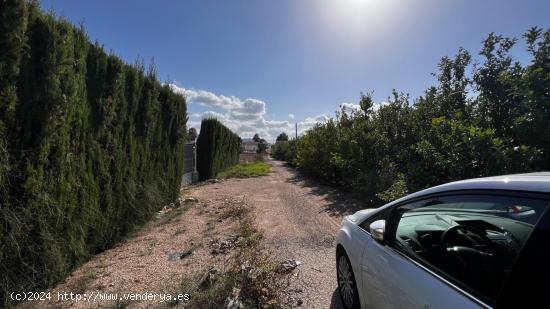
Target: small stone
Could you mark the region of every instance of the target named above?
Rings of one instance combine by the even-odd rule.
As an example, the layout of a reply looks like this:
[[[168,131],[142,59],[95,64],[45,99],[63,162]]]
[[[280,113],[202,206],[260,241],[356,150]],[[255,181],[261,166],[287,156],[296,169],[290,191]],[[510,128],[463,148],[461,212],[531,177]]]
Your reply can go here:
[[[220,270],[216,267],[211,267],[208,271],[208,273],[212,274],[216,274],[220,273]]]
[[[192,255],[193,253],[193,251],[191,250],[189,250],[185,252],[181,255],[181,257],[179,258],[183,259]]]
[[[298,266],[301,264],[301,263],[302,262],[289,259],[284,261],[280,264],[280,268],[279,271],[282,272],[288,272],[293,270]]]
[[[244,272],[250,272],[251,269],[252,271],[252,267],[250,266],[248,261],[245,261],[241,266],[241,270]]]
[[[227,298],[223,308],[226,309],[237,309],[244,308],[244,306],[240,299],[240,289],[238,288],[233,288],[232,296]]]
[[[192,255],[193,253],[192,249],[187,251],[181,252],[175,252],[169,253],[168,258],[169,261],[175,261],[184,259]]]
[[[216,239],[214,240],[210,240],[210,245],[213,247],[210,253],[214,255],[219,254],[224,254],[236,246],[237,242],[237,240],[233,237],[229,237],[224,240],[220,241]]]
[[[220,273],[220,271],[219,269],[215,267],[211,267],[203,276],[201,280],[199,282],[199,286],[203,288],[206,288],[212,284],[216,279],[216,275]]]
[[[186,203],[197,203],[198,201],[199,200],[195,197],[188,197],[184,198],[183,202]]]

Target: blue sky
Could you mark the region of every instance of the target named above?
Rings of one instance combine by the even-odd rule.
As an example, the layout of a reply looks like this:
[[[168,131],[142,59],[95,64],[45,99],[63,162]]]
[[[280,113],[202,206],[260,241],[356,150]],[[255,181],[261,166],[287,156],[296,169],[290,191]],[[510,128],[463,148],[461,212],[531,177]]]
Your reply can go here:
[[[245,138],[256,132],[270,140],[281,131],[293,132],[294,122],[298,122],[301,132],[316,122],[332,115],[341,103],[357,103],[360,93],[373,91],[376,102],[384,102],[393,89],[410,93],[413,98],[421,95],[426,88],[433,84],[438,61],[444,55],[452,55],[462,46],[476,55],[489,32],[518,37],[531,26],[550,27],[550,1],[462,0],[252,0],[106,1],[42,0],[42,8],[50,9],[76,23],[83,22],[91,39],[96,40],[131,64],[140,56],[147,62],[154,57],[159,77],[174,84],[174,89],[188,96],[190,124],[196,127],[202,117],[216,116]],[[526,60],[526,54],[520,46],[513,51],[519,61]]]

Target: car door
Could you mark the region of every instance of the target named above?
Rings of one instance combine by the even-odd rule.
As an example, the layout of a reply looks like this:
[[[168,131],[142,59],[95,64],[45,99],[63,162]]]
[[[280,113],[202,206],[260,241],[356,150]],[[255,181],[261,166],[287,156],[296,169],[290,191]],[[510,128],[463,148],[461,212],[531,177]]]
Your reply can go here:
[[[550,291],[550,269],[547,264],[550,260],[550,250],[547,249],[550,238],[550,210],[547,208],[543,216],[539,221],[534,231],[525,245],[515,263],[513,271],[508,279],[505,287],[501,293],[497,303],[496,308],[500,309],[507,308],[550,308],[550,299],[547,292]]]
[[[364,250],[362,268],[364,299],[364,308],[466,308],[480,308],[481,306],[463,294],[457,293],[454,287],[437,278],[436,274],[430,272],[393,249],[374,240],[370,240]]]
[[[386,229],[383,242],[370,240],[363,251],[361,265],[362,291],[365,296],[363,302],[363,308],[476,308],[493,306],[519,251],[527,240],[534,227],[530,222],[536,222],[548,204],[547,200],[535,198],[526,198],[509,192],[498,194],[491,192],[487,194],[441,194],[396,205],[386,219]],[[508,209],[502,205],[516,205],[532,209],[532,215],[528,218],[517,218],[499,209]],[[445,245],[441,244],[442,236],[447,231],[453,231],[445,237]]]

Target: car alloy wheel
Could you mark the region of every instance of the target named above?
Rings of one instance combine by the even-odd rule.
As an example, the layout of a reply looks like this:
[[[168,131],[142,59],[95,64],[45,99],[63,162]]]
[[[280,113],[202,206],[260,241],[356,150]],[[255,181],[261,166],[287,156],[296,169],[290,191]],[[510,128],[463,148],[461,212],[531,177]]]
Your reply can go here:
[[[347,257],[345,254],[341,254],[338,256],[337,271],[337,275],[339,291],[341,298],[343,303],[346,308],[359,308],[357,291],[356,284],[353,272],[351,266]]]

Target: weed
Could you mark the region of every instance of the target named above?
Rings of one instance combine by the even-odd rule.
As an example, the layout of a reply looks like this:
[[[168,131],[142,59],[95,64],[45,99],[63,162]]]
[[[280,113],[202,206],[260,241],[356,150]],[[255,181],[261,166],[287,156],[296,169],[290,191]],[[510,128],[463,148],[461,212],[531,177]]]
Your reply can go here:
[[[190,293],[190,299],[182,304],[185,308],[220,308],[226,306],[230,300],[239,303],[245,308],[281,308],[281,301],[278,296],[288,285],[287,275],[276,272],[278,263],[273,262],[260,248],[261,232],[257,230],[254,224],[254,217],[243,201],[231,201],[225,203],[225,211],[219,215],[223,218],[236,218],[235,233],[239,235],[240,240],[230,256],[227,266],[222,271],[212,268],[194,276],[185,275],[180,283],[176,288],[176,293]],[[169,306],[177,306],[179,302],[173,301]]]
[[[98,274],[91,269],[86,269],[83,274],[78,277],[72,285],[71,288],[75,293],[84,293],[88,288],[91,282],[98,278]]]
[[[186,232],[186,229],[184,228],[179,228],[175,230],[173,235],[175,236],[178,235],[182,234]]]
[[[270,165],[259,161],[254,162],[246,162],[235,165],[224,171],[219,173],[217,177],[221,179],[228,178],[244,178],[257,177],[267,175],[270,173],[271,169]]]
[[[163,211],[162,214],[159,219],[156,223],[156,226],[161,226],[172,222],[176,220],[176,219],[180,219],[180,216],[190,208],[193,203],[187,202],[181,206],[177,208],[168,208]]]
[[[231,218],[241,219],[243,218],[250,213],[250,210],[245,206],[244,199],[240,201],[230,200],[226,201],[223,206],[223,210],[220,214],[218,218],[223,220]]]

